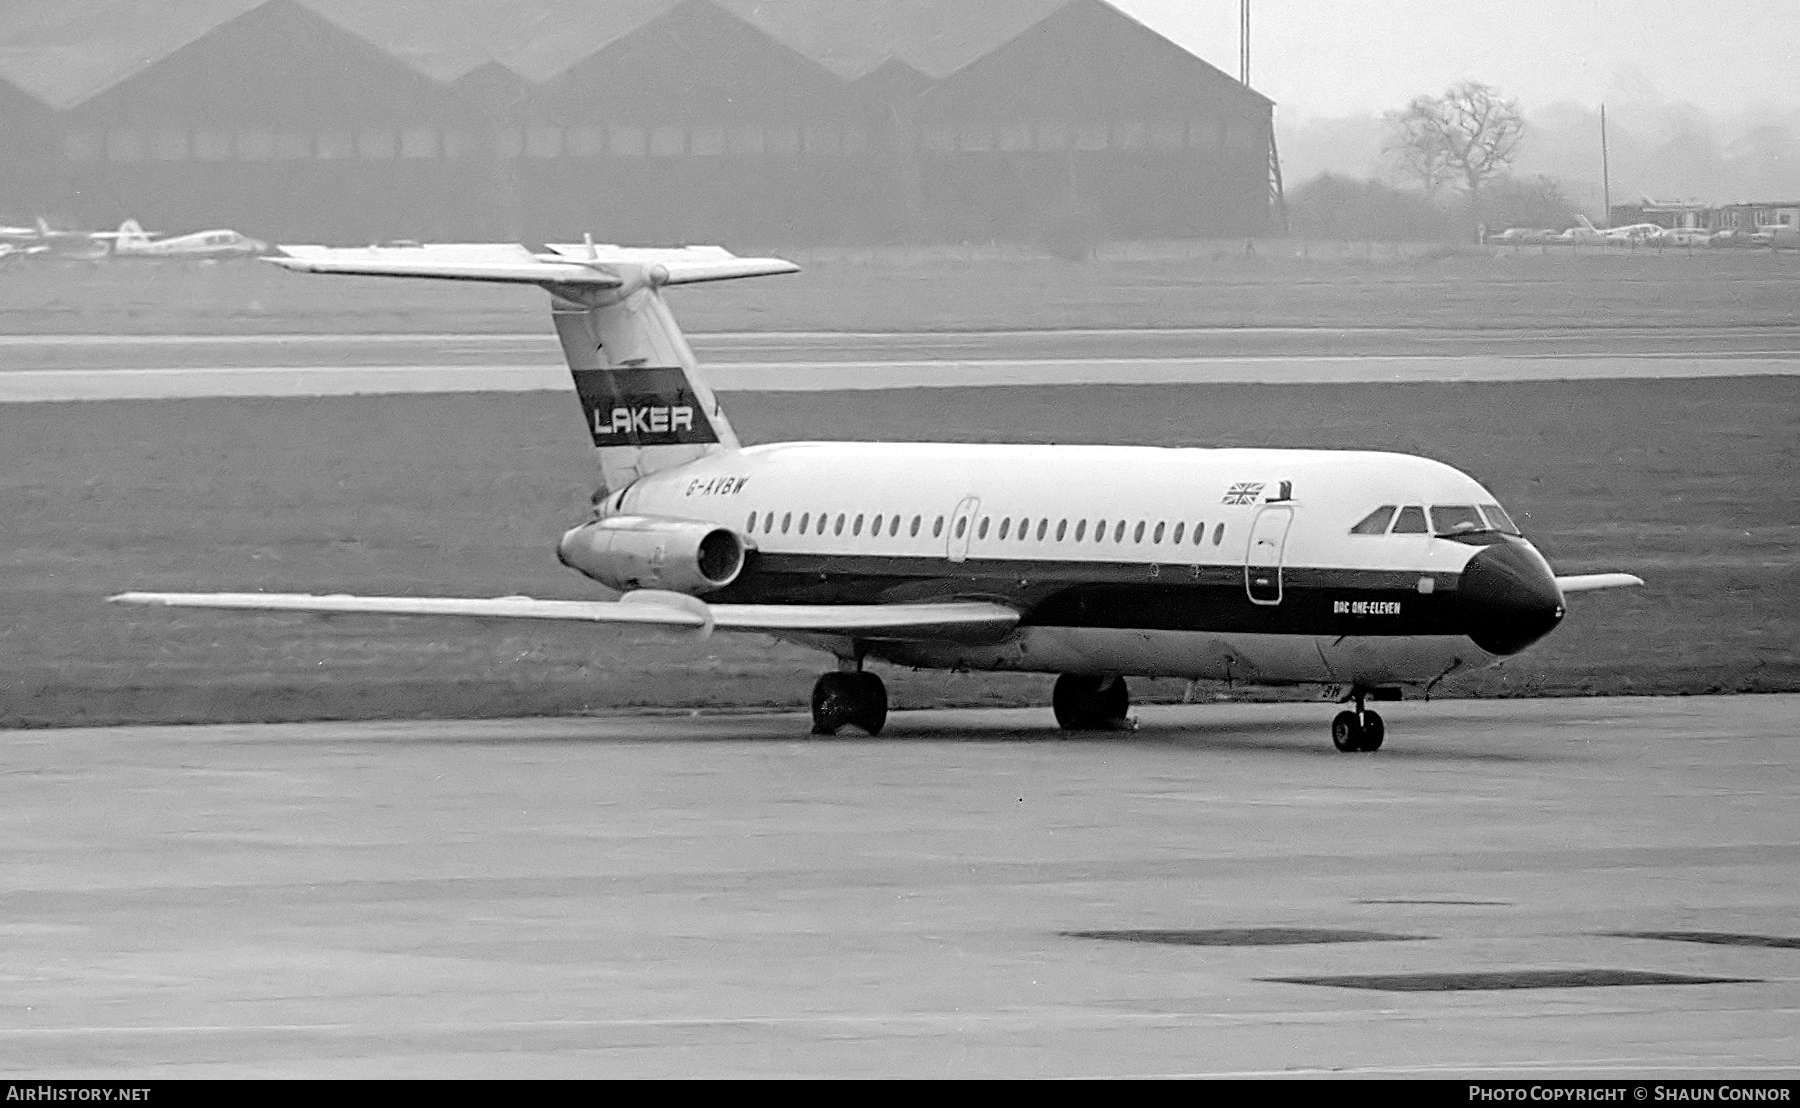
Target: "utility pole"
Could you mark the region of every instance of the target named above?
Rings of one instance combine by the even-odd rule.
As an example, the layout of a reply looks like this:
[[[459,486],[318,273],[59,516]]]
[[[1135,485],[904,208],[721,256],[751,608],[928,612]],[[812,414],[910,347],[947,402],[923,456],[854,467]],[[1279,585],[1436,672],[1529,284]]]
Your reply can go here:
[[[1251,0],[1240,0],[1240,82],[1248,88],[1251,82],[1250,26],[1251,14]]]
[[[1603,181],[1603,199],[1604,209],[1602,226],[1611,226],[1610,185],[1610,177],[1605,106],[1603,102],[1600,107],[1600,126],[1602,153]]]

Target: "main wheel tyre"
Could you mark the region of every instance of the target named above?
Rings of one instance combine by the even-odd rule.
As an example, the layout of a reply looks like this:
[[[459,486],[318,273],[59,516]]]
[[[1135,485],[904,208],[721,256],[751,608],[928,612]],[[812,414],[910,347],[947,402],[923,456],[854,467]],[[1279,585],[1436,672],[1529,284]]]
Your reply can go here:
[[[1366,710],[1363,715],[1360,750],[1366,752],[1376,752],[1382,745],[1385,735],[1385,726],[1382,717],[1372,710]]]
[[[1341,752],[1356,752],[1362,749],[1362,736],[1356,713],[1348,710],[1337,713],[1332,722],[1331,731],[1334,747]]]
[[[872,737],[879,735],[886,722],[888,711],[888,700],[884,682],[873,672],[864,671],[851,675],[856,678],[858,709],[849,722],[865,731]]]
[[[1124,679],[1074,674],[1064,674],[1058,677],[1053,689],[1053,712],[1060,727],[1065,730],[1115,730],[1126,727],[1130,704],[1128,687]]]
[[[813,725],[812,734],[822,736],[833,736],[845,725],[855,722],[862,699],[859,678],[863,675],[854,673],[830,672],[820,676],[814,685],[811,707]]]

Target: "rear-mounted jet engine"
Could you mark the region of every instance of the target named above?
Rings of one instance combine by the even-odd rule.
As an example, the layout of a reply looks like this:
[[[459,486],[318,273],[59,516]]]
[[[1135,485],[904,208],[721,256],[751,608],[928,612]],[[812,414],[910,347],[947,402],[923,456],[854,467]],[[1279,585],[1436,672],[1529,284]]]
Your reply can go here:
[[[565,565],[602,584],[617,590],[655,589],[702,595],[724,588],[737,579],[746,564],[745,542],[731,530],[712,523],[631,516],[616,516],[584,524],[565,533],[558,545],[558,559]]]

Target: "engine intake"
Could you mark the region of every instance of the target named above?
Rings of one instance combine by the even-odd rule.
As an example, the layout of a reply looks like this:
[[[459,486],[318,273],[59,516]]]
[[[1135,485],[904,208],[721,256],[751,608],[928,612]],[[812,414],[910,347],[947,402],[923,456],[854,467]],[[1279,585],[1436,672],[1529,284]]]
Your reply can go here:
[[[558,545],[558,559],[565,565],[606,586],[617,590],[660,589],[700,596],[724,588],[737,579],[746,563],[746,548],[742,539],[732,530],[707,522],[640,516],[615,516],[584,524],[565,533]]]

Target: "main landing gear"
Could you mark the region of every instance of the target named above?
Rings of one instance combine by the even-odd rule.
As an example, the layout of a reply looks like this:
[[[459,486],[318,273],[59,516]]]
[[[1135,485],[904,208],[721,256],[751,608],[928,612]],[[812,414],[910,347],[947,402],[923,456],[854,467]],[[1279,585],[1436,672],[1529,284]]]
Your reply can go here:
[[[888,710],[887,692],[879,675],[859,669],[829,672],[820,676],[814,686],[811,705],[814,735],[833,736],[846,725],[858,727],[872,737],[879,735],[886,721]]]
[[[1365,709],[1364,700],[1372,691],[1358,688],[1352,692],[1356,710],[1345,710],[1335,716],[1331,727],[1333,744],[1339,752],[1373,752],[1379,749],[1385,737],[1385,727],[1382,717],[1372,709]],[[1373,690],[1376,699],[1398,699],[1398,696],[1385,696],[1383,690]]]
[[[1055,682],[1053,693],[1053,710],[1057,722],[1064,731],[1104,731],[1131,730],[1132,724],[1128,716],[1130,706],[1129,690],[1124,678],[1117,676],[1105,677],[1063,673]]]

